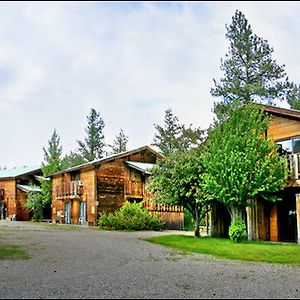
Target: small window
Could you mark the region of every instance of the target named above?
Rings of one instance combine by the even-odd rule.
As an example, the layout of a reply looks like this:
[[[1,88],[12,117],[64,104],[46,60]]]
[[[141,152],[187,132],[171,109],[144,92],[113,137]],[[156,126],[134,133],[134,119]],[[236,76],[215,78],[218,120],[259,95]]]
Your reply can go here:
[[[296,153],[300,153],[300,137],[296,137],[298,138],[294,138],[278,142],[276,143],[281,146],[280,152],[282,153],[280,154],[286,155]]]

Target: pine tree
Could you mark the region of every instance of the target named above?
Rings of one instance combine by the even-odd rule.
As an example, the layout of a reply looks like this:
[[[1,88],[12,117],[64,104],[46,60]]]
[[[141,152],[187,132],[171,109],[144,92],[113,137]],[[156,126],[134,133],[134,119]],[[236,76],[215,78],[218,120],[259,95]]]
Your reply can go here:
[[[34,220],[39,221],[42,217],[42,212],[44,207],[50,207],[51,202],[52,198],[52,182],[47,176],[61,170],[61,160],[62,148],[60,145],[60,138],[57,133],[55,128],[50,140],[48,140],[48,148],[43,147],[44,155],[44,162],[42,162],[42,168],[43,177],[39,179],[41,192],[39,193],[35,192],[33,193],[29,193],[27,201],[25,204],[25,206],[33,211],[33,216]]]
[[[48,148],[43,147],[44,155],[44,163],[43,161],[42,166],[43,176],[47,176],[60,170],[61,168],[61,162],[62,148],[60,145],[60,138],[57,133],[55,128],[54,131],[52,135],[50,140],[48,142]]]
[[[70,153],[65,155],[63,159],[62,158],[61,166],[62,164],[62,169],[64,169],[79,165],[85,162],[82,156],[78,153],[74,151],[70,151]]]
[[[82,156],[86,161],[91,161],[97,159],[103,158],[103,149],[105,145],[104,142],[104,136],[103,131],[105,124],[101,117],[99,112],[92,108],[88,117],[87,115],[88,124],[85,130],[87,135],[83,141],[77,141],[79,145],[79,149],[78,149]]]
[[[202,140],[203,131],[197,128],[193,129],[191,124],[187,129],[184,125],[180,124],[178,117],[174,115],[170,108],[165,111],[164,127],[158,125],[154,125],[157,132],[154,137],[154,141],[153,145],[157,146],[162,154],[166,156],[172,153],[179,151],[185,151],[191,148],[199,145]]]
[[[128,136],[126,136],[122,128],[119,133],[116,137],[114,141],[114,144],[109,146],[112,148],[113,154],[115,154],[126,151],[127,150]]]
[[[284,69],[285,65],[278,65],[272,57],[273,52],[273,48],[269,46],[268,41],[254,34],[250,25],[242,12],[237,10],[232,18],[232,23],[228,26],[226,25],[227,32],[226,37],[230,42],[229,50],[225,57],[225,60],[221,60],[221,69],[224,73],[224,77],[218,82],[214,79],[214,83],[215,87],[211,89],[211,95],[218,97],[223,97],[222,102],[215,105],[215,111],[217,115],[221,115],[226,111],[226,107],[232,103],[239,102],[241,105],[252,102],[260,102],[266,104],[273,104],[274,99],[285,100],[290,92],[290,85]]]

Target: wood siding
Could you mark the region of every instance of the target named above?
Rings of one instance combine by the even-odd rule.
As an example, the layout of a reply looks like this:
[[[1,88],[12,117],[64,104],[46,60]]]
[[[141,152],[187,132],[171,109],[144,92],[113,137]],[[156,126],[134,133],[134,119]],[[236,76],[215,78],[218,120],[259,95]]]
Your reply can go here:
[[[11,179],[7,180],[1,180],[0,183],[0,188],[4,190],[4,201],[6,205],[7,209],[7,217],[10,217],[15,214],[16,216],[17,214],[16,193],[16,180],[14,179]]]
[[[270,126],[267,132],[269,137],[270,136],[276,141],[293,137],[298,136],[300,136],[300,121],[295,120],[276,116],[272,116],[272,120],[271,121]]]

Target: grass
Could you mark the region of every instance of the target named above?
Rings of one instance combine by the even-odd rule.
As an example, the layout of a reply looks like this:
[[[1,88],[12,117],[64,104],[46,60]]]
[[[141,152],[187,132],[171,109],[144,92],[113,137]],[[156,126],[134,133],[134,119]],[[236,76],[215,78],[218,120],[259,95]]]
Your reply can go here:
[[[251,241],[246,241],[238,244],[233,242],[229,239],[221,238],[209,238],[211,237],[195,238],[190,236],[175,235],[163,236],[144,239],[147,241],[163,245],[188,253],[199,253],[211,255],[219,258],[246,261],[285,264],[296,264],[300,265],[300,246],[296,244],[278,243]]]
[[[9,259],[30,259],[30,257],[27,253],[22,247],[14,245],[6,245],[4,246],[0,246],[0,260]]]

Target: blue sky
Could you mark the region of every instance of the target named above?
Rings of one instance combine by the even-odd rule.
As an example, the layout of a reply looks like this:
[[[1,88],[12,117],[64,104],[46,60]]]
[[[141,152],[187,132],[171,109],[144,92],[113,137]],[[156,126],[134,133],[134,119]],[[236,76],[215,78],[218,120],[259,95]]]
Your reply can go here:
[[[165,110],[170,107],[182,123],[207,128],[213,120],[212,108],[215,100],[209,93],[214,80],[221,78],[220,61],[228,50],[228,42],[225,37],[225,24],[230,24],[236,8],[244,13],[256,34],[266,39],[274,49],[274,57],[279,64],[285,64],[286,71],[292,81],[299,83],[300,55],[299,2],[208,2],[192,2],[0,2],[0,166],[10,167],[39,164],[43,159],[42,147],[46,147],[55,127],[60,136],[64,154],[76,148],[78,139],[83,140],[85,133],[86,117],[92,107],[99,111],[106,125],[104,129],[105,141],[111,143],[122,127],[129,138],[129,149],[153,143],[154,124],[162,124]]]

